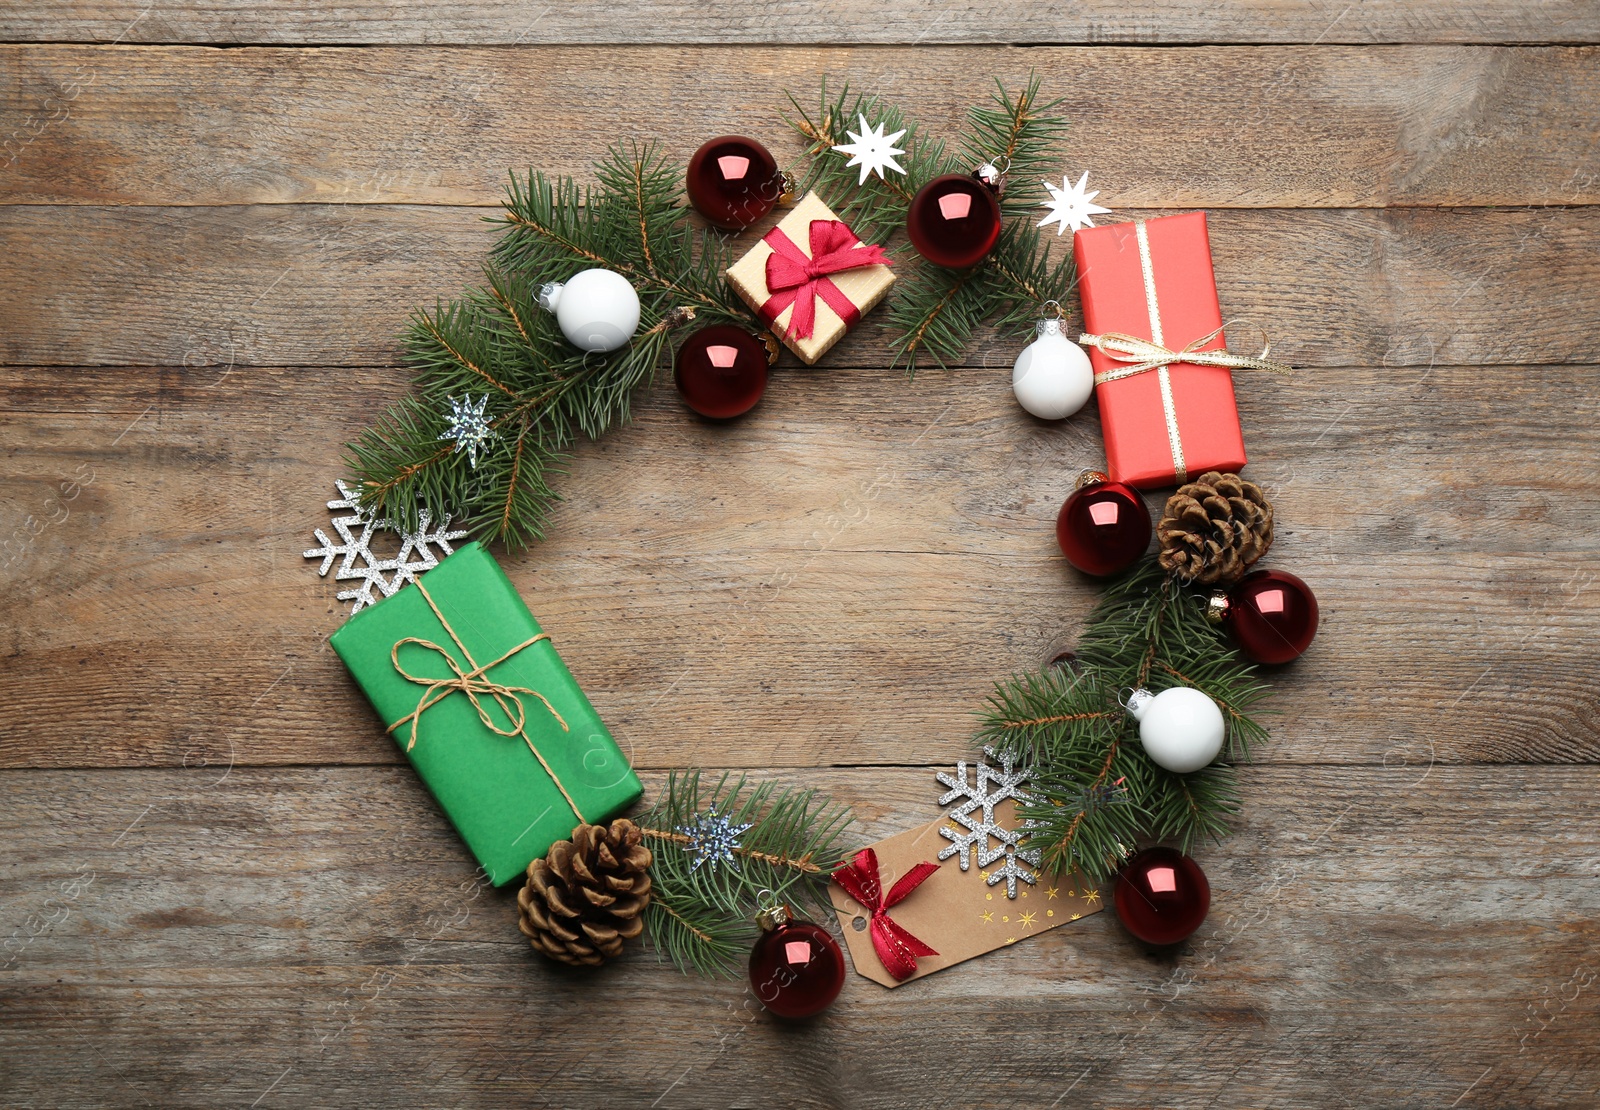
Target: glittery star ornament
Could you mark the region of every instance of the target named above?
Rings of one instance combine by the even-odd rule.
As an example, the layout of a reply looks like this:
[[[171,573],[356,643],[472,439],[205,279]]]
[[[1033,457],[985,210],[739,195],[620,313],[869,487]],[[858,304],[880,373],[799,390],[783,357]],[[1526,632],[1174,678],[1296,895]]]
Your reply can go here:
[[[463,398],[445,397],[452,410],[446,431],[436,438],[441,441],[450,440],[454,441],[456,452],[466,450],[471,468],[476,469],[480,449],[497,436],[484,412],[489,395],[485,394],[474,404],[469,393]]]
[[[714,868],[720,863],[726,863],[734,870],[739,870],[735,853],[741,846],[739,838],[744,832],[753,827],[753,823],[735,825],[729,817],[718,813],[713,807],[701,814],[697,814],[693,821],[676,830],[689,839],[683,846],[685,851],[696,857],[691,865],[691,871],[697,870],[704,864],[710,864]]]
[[[886,180],[886,170],[891,169],[903,175],[906,171],[895,158],[906,151],[893,145],[906,134],[906,128],[885,136],[885,124],[869,127],[863,115],[858,115],[861,132],[846,131],[852,143],[835,145],[834,150],[851,156],[847,166],[860,166],[859,184],[863,184],[872,173]]]
[[[1108,214],[1113,210],[1091,203],[1098,194],[1098,190],[1085,192],[1088,174],[1086,170],[1075,185],[1070,184],[1070,179],[1065,177],[1060,188],[1048,181],[1041,182],[1053,199],[1040,203],[1051,211],[1037,226],[1043,227],[1058,222],[1058,237],[1069,229],[1076,230],[1095,226],[1091,218],[1095,214]]]

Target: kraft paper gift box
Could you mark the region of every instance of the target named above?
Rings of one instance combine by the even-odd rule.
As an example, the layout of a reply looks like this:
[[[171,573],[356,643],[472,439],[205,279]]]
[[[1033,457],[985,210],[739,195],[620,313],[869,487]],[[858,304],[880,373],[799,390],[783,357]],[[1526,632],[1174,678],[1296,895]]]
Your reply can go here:
[[[808,193],[785,217],[725,273],[730,285],[768,324],[781,341],[807,364],[813,364],[886,296],[895,279],[881,248],[862,243],[815,193]]]

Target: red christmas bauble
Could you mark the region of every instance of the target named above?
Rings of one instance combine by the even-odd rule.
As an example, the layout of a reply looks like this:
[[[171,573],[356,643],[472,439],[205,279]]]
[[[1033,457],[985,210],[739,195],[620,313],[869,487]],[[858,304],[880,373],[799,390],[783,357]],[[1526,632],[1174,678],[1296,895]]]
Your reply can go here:
[[[755,406],[764,394],[770,360],[768,347],[748,330],[732,325],[710,325],[692,334],[680,344],[675,363],[676,385],[686,404],[697,413],[713,419],[727,419],[741,415]]]
[[[1059,546],[1070,564],[1084,573],[1097,576],[1113,575],[1127,569],[1141,557],[1148,548],[1152,532],[1151,514],[1142,497],[1130,487],[1117,482],[1091,480],[1074,491],[1064,503],[1058,515],[1056,529]]]
[[[907,233],[916,250],[931,263],[951,268],[965,268],[979,263],[993,248],[1001,231],[1001,213],[995,192],[972,176],[956,173],[940,176],[927,183],[914,196],[907,217]]]
[[[1205,874],[1192,859],[1172,848],[1158,847],[1141,851],[1126,863],[1115,880],[1113,900],[1118,918],[1135,937],[1154,947],[1178,944],[1194,933],[1204,921],[1210,905],[1210,889]]]
[[[1212,612],[1220,610],[1223,622],[1240,652],[1252,661],[1263,664],[1282,664],[1292,661],[1303,653],[1313,640],[1319,624],[1319,608],[1314,595],[1305,582],[1291,573],[1275,570],[1257,570],[1247,575],[1226,594],[1220,603],[1213,597]]]
[[[804,1018],[813,1016],[830,1006],[841,991],[845,975],[845,962],[839,945],[825,928],[809,922],[787,921],[763,933],[757,940],[751,955],[749,977],[754,994],[773,1013],[786,1018]]]
[[[742,230],[770,212],[783,192],[783,180],[774,157],[761,143],[746,137],[730,135],[711,139],[696,151],[689,162],[686,185],[691,204],[708,222],[726,230]]]

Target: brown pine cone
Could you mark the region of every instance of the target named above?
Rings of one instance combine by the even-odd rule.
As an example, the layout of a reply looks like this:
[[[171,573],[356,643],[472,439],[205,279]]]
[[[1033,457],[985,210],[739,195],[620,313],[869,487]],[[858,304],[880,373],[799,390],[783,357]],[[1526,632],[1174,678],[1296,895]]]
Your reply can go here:
[[[1273,537],[1273,510],[1259,487],[1237,475],[1210,471],[1178,489],[1167,501],[1157,529],[1161,567],[1186,581],[1206,585],[1231,585],[1270,548]]]
[[[643,929],[643,911],[650,901],[652,852],[642,844],[643,832],[627,819],[617,819],[608,826],[580,824],[568,840],[555,843],[545,857],[529,864],[527,882],[518,894],[519,928],[530,940],[532,947],[550,958],[573,965],[596,966],[621,953],[624,940],[637,937]]]

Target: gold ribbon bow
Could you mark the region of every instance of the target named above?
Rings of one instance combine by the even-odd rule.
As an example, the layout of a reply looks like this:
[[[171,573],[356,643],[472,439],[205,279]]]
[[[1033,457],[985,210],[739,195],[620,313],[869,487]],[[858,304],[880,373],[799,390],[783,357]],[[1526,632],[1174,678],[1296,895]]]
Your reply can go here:
[[[548,633],[541,632],[510,649],[491,662],[478,664],[421,582],[416,580],[415,585],[471,669],[465,671],[451,654],[435,642],[417,637],[406,637],[396,642],[391,649],[391,660],[396,672],[408,680],[425,687],[415,710],[391,724],[386,731],[392,733],[409,723],[410,735],[405,751],[410,752],[417,741],[417,728],[422,712],[458,691],[466,695],[485,728],[503,737],[520,737],[541,765],[580,822],[586,821],[576,803],[526,732],[527,712],[519,695],[528,694],[539,700],[565,731],[570,732],[570,726],[545,696],[532,688],[499,683],[485,676],[487,672],[533,644],[550,639]],[[412,674],[399,661],[399,651],[405,644],[415,644],[438,654],[452,673],[450,678],[436,678]],[[499,727],[480,698],[485,695],[492,699],[511,725],[510,729]]]
[[[1264,343],[1261,354],[1256,356],[1239,355],[1224,349],[1213,351],[1199,350],[1220,336],[1224,329],[1241,321],[1230,321],[1211,332],[1193,341],[1180,350],[1174,351],[1159,343],[1123,333],[1082,334],[1077,341],[1082,345],[1096,347],[1109,357],[1119,362],[1131,364],[1113,370],[1096,373],[1093,378],[1098,385],[1158,369],[1173,363],[1181,363],[1237,369],[1252,369],[1280,373],[1291,373],[1293,367],[1267,360],[1266,355],[1270,353],[1270,343]]]

